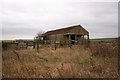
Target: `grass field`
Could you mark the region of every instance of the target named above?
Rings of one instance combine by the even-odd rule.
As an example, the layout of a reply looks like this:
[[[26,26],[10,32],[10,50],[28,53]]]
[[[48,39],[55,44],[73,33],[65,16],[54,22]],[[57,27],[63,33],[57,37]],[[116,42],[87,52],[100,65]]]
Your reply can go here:
[[[39,52],[39,54],[36,49],[32,49],[16,50],[11,50],[3,51],[2,55],[3,61],[2,66],[3,64],[2,74],[3,78],[113,78],[118,77],[118,63],[117,50],[115,46],[111,47],[106,46],[102,48],[101,49],[101,44],[94,44],[89,47],[90,48],[85,48],[82,46],[80,46],[76,45],[71,48],[70,47],[58,48],[55,50],[50,47],[43,47],[45,46],[40,47]],[[102,54],[111,54],[109,55],[99,56],[101,55]],[[95,55],[92,54],[97,54]]]
[[[91,39],[92,42],[96,42],[94,41],[99,42],[99,41],[106,42],[114,42],[118,40],[118,38],[99,38],[97,39]]]

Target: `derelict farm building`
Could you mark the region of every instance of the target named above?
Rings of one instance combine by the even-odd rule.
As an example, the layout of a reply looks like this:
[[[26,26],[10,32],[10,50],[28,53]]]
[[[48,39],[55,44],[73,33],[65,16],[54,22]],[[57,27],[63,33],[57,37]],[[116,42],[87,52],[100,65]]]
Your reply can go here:
[[[74,25],[76,26],[66,27],[68,28],[63,28],[55,30],[52,30],[47,32],[43,34],[42,35],[43,42],[44,44],[48,44],[57,43],[63,45],[72,43],[70,44],[81,44],[88,43],[89,39],[89,32],[80,25]]]

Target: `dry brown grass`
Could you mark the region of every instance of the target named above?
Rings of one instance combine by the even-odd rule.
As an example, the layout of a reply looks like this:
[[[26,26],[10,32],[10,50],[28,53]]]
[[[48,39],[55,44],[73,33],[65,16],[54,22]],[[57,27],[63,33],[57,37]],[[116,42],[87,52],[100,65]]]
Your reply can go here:
[[[73,46],[72,49],[68,47],[63,48],[59,48],[55,50],[52,49],[48,47],[43,47],[39,49],[39,53],[37,53],[35,49],[16,50],[13,50],[3,51],[2,55],[3,59],[3,69],[2,76],[5,78],[99,78],[103,77],[104,78],[109,77],[113,78],[114,77],[118,77],[118,68],[117,64],[118,62],[117,57],[104,57],[92,56],[91,50],[89,48],[85,48],[82,46]]]
[[[90,45],[90,49],[92,53],[92,55],[96,56],[109,57],[114,56],[118,56],[118,45],[113,45],[113,43],[104,43],[100,42],[102,43],[95,43]]]

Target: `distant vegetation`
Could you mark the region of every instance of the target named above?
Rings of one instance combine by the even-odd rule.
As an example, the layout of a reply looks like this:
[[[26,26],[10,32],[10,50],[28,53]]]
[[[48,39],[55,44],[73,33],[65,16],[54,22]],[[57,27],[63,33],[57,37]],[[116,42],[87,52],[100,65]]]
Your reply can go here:
[[[26,39],[22,40],[24,39],[21,39],[17,40],[3,40],[2,43],[2,48],[4,52],[4,50],[15,49],[20,49],[23,48],[21,49],[26,48],[29,46],[33,46],[34,44],[34,40],[32,39]]]
[[[117,38],[99,38],[95,39],[90,39],[90,41],[95,42],[99,41],[100,43],[100,41],[105,42],[113,42],[119,39]]]

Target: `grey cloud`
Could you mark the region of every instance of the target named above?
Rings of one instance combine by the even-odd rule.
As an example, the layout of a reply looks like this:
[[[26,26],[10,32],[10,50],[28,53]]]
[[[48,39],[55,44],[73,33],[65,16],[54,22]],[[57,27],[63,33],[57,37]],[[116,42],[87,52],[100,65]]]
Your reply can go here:
[[[119,0],[118,7],[118,35],[120,38],[120,2]]]
[[[117,2],[95,2],[79,2],[79,0],[71,1],[72,0],[68,1],[57,1],[53,0],[53,2],[49,1],[48,2],[43,0],[34,0],[36,1],[30,0],[25,0],[27,1],[22,0],[17,2],[16,0],[9,0],[11,1],[5,0],[2,4],[2,13],[0,13],[0,15],[2,15],[3,36],[11,35],[25,36],[30,35],[28,36],[33,36],[39,32],[40,31],[44,31],[61,28],[70,26],[71,25],[80,24],[90,32],[91,38],[104,37],[115,37],[117,36],[117,32],[118,26],[117,27],[118,22],[117,21],[118,15]]]

